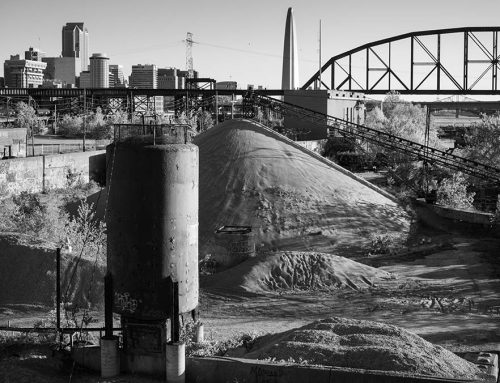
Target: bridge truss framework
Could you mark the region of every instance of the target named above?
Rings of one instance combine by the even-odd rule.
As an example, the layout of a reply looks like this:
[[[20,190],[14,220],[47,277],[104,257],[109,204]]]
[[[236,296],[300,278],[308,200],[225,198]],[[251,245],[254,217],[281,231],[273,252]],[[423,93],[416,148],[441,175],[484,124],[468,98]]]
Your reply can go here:
[[[465,27],[457,28],[421,31],[408,33],[366,44],[332,57],[300,88],[307,89],[313,84],[317,88],[333,90],[354,91],[369,94],[384,94],[396,90],[402,94],[419,94],[423,95],[446,94],[474,94],[493,95],[500,94],[498,83],[498,74],[500,54],[498,50],[498,35],[500,27]],[[394,48],[395,44],[404,53],[395,59]],[[445,37],[451,41],[444,43]],[[399,58],[403,62],[396,62]]]

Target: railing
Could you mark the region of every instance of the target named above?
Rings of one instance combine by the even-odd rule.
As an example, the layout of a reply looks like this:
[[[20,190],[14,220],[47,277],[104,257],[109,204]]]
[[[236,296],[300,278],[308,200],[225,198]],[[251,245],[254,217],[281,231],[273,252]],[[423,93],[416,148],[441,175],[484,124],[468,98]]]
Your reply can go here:
[[[195,132],[190,125],[184,124],[162,124],[158,125],[148,124],[114,124],[114,142],[122,142],[129,141],[135,137],[151,137],[154,146],[157,142],[163,144],[185,144],[191,142]]]
[[[62,143],[60,144],[42,144],[28,145],[27,152],[27,156],[36,156],[56,154],[70,153],[77,152],[82,152],[84,146],[80,143],[76,144]],[[106,145],[99,144],[101,145],[91,144],[85,144],[85,151],[90,151],[104,149]]]

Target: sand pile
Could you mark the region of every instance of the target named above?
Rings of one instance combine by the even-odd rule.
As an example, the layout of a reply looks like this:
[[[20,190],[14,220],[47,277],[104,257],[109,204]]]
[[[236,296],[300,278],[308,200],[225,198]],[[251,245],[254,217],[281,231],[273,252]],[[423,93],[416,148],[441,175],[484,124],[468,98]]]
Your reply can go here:
[[[374,322],[333,317],[315,322],[299,328],[273,335],[267,335],[257,339],[250,351],[242,357],[252,359],[259,359],[274,358],[278,360],[291,361],[332,366],[371,370],[392,371],[403,373],[427,375],[439,377],[471,379],[476,378],[480,372],[475,365],[466,361],[440,346],[436,346],[413,334],[396,326]]]
[[[295,290],[308,291],[308,290],[349,288],[358,290],[372,286],[379,280],[392,278],[390,273],[336,255],[314,252],[305,252],[287,251],[285,252],[278,252],[250,259],[235,267],[207,278],[204,287],[231,290],[242,289],[249,292],[265,292],[289,290]]]
[[[356,251],[367,245],[369,234],[375,232],[404,233],[409,227],[409,217],[396,203],[370,187],[366,186],[330,165],[313,156],[306,150],[293,146],[286,139],[254,122],[243,120],[231,120],[219,125],[195,138],[194,143],[199,146],[200,154],[200,255],[211,253],[213,249],[214,230],[223,225],[252,225],[257,235],[257,242],[274,249],[330,251],[344,249]]]

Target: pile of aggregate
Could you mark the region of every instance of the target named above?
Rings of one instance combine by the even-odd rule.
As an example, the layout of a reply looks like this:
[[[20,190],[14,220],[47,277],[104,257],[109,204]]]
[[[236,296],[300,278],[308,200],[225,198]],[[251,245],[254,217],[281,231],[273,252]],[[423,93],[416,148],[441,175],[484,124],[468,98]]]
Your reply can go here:
[[[278,361],[291,361],[317,365],[321,365],[359,369],[387,371],[408,374],[415,374],[446,378],[476,379],[480,377],[480,370],[473,364],[461,358],[440,346],[433,345],[422,338],[403,329],[393,325],[369,321],[333,317],[313,322],[302,327],[276,334],[268,335],[258,338],[249,352],[242,357],[250,359],[264,359]]]
[[[200,159],[199,243],[201,256],[214,252],[214,231],[224,225],[252,226],[258,245],[263,244],[267,249],[282,250],[313,250],[332,252],[343,250],[354,252],[366,247],[371,233],[399,234],[403,238],[409,229],[409,216],[399,205],[376,188],[365,185],[348,172],[319,158],[282,136],[253,121],[243,120],[230,120],[218,125],[204,133],[196,136],[193,142],[199,147]]]
[[[390,273],[354,261],[344,257],[330,254],[313,252],[285,251],[262,255],[248,260],[228,270],[216,274],[206,279],[205,287],[210,287],[218,289],[225,289],[234,291],[242,289],[248,292],[261,293],[281,291],[291,291],[332,290],[346,288],[359,290],[373,286],[381,280],[387,280],[393,277]]]

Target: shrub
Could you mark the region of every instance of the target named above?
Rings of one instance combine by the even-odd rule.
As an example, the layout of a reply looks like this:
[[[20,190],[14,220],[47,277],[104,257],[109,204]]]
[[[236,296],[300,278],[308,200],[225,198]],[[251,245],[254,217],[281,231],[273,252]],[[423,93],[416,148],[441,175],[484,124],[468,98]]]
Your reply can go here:
[[[378,254],[389,254],[397,250],[401,245],[401,240],[395,234],[381,233],[371,234],[370,235],[370,241],[371,241],[369,254],[373,255]]]
[[[66,114],[58,124],[58,133],[64,136],[69,137],[80,137],[83,133],[83,118],[80,116],[73,116]]]
[[[18,195],[13,197],[13,200],[15,207],[11,218],[16,228],[23,233],[33,233],[38,234],[44,224],[46,209],[42,204],[38,195],[23,191]]]
[[[470,193],[467,192],[467,188],[468,184],[463,174],[459,172],[454,174],[449,178],[443,179],[437,189],[437,204],[450,207],[464,209],[470,209],[473,203],[475,194],[474,192]]]
[[[94,204],[88,204],[85,200],[81,200],[78,209],[76,217],[72,219],[67,223],[65,233],[71,244],[73,246],[73,250],[77,256],[81,254],[85,258],[96,259],[101,262],[105,261],[106,253],[106,244],[105,223],[97,219],[95,215]]]

